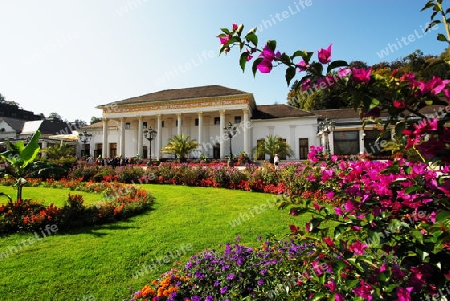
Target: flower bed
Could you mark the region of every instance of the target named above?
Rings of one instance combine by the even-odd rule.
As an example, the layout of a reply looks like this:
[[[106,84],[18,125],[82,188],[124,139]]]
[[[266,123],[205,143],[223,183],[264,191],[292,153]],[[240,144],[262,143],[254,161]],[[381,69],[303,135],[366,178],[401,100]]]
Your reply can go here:
[[[63,188],[69,188],[72,190],[78,190],[103,193],[103,199],[93,206],[85,207],[83,199],[81,195],[69,194],[66,204],[61,209],[51,204],[47,206],[41,202],[33,200],[20,200],[0,205],[0,233],[10,233],[18,231],[32,231],[51,223],[57,225],[59,229],[66,229],[83,226],[99,224],[121,220],[138,214],[148,209],[153,202],[153,197],[146,191],[133,185],[127,185],[114,182],[110,183],[105,182],[101,183],[84,183],[79,180],[66,180],[54,181],[49,179],[41,184],[46,187]],[[11,180],[2,180],[3,184],[9,184]],[[36,186],[37,181],[33,181],[29,184]]]

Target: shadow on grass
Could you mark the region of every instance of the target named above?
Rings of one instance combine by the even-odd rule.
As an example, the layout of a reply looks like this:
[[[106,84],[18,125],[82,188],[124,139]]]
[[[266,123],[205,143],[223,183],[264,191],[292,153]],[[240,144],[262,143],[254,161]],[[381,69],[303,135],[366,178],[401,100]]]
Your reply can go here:
[[[100,237],[108,235],[109,233],[102,232],[102,230],[108,231],[113,230],[118,230],[137,229],[140,227],[136,226],[125,225],[127,224],[134,223],[132,219],[140,216],[146,214],[155,210],[155,209],[151,207],[142,211],[138,214],[122,219],[118,220],[113,220],[109,222],[101,223],[102,224],[87,225],[76,227],[64,229],[64,228],[57,232],[61,235],[70,235],[87,234],[91,234],[96,237]]]

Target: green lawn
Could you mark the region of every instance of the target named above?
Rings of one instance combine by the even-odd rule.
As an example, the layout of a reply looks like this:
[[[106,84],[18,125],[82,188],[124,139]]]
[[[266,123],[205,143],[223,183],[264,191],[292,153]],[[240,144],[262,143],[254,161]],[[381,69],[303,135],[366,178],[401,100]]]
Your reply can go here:
[[[126,221],[95,227],[89,227],[66,233],[58,232],[22,247],[21,240],[32,240],[33,233],[0,237],[0,254],[6,252],[10,255],[6,258],[0,257],[1,270],[0,300],[122,300],[130,295],[130,286],[135,291],[161,273],[170,269],[176,261],[185,261],[193,254],[226,242],[234,242],[237,236],[241,237],[241,242],[253,246],[257,246],[257,237],[269,234],[283,235],[289,232],[289,223],[302,224],[302,218],[290,216],[286,210],[278,211],[273,205],[275,200],[273,195],[213,188],[200,188],[149,184],[142,186],[151,192],[155,198],[155,203],[151,211]],[[26,187],[23,192],[26,198],[53,200],[56,205],[61,205],[59,195],[67,197],[68,190],[33,188]],[[99,194],[83,194],[92,203],[96,202]],[[142,265],[150,265],[156,261],[154,269],[144,269]],[[234,219],[240,219],[241,223],[231,225]],[[8,187],[0,187],[0,191],[7,192]]]

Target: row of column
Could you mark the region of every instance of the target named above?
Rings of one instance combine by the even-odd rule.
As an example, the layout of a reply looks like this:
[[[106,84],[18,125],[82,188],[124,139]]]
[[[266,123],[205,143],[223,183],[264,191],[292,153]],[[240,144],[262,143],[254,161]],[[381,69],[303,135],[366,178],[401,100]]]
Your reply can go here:
[[[243,127],[244,151],[249,154],[251,153],[250,144],[250,122],[249,109],[243,109]],[[225,141],[224,137],[226,136],[225,129],[225,110],[220,110],[220,132],[219,134],[221,138],[219,141],[220,147],[220,156],[222,159],[225,155]],[[161,157],[159,151],[162,147],[162,114],[157,115],[157,130],[155,145],[156,152],[155,156],[157,160]],[[103,118],[103,123],[102,156],[105,158],[109,156],[108,133],[108,118]],[[142,158],[143,146],[143,116],[138,116],[138,126],[137,145],[138,155]],[[119,149],[119,153],[123,155],[125,154],[125,118],[120,118],[120,122]],[[203,112],[198,112],[198,137],[197,141],[202,147],[203,143]],[[182,134],[182,115],[180,112],[177,116],[177,135]]]

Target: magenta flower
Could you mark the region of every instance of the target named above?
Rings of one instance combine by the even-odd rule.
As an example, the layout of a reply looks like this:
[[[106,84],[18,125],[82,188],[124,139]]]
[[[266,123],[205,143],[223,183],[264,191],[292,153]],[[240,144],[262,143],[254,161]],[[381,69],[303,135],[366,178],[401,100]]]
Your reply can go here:
[[[358,240],[357,240],[349,246],[349,250],[355,254],[356,255],[362,255],[364,254],[364,250],[369,247],[367,245],[362,243]]]
[[[413,287],[404,288],[402,287],[397,287],[396,290],[396,292],[398,299],[395,300],[398,301],[411,301],[412,299],[410,293],[412,292],[413,288]]]
[[[368,84],[370,80],[370,74],[372,69],[371,67],[367,69],[359,68],[353,68],[352,71],[352,77],[353,81],[357,84],[359,84],[363,83]]]
[[[343,210],[339,207],[335,207],[334,210],[336,214],[340,216],[343,215]]]
[[[260,56],[261,57],[263,57],[263,60],[258,64],[257,69],[262,73],[270,73],[273,67],[272,62],[277,58],[281,56],[281,54],[278,50],[276,53],[272,50],[266,45],[263,50]]]
[[[238,29],[238,24],[234,23],[232,26],[232,30],[235,31]]]
[[[345,300],[343,296],[340,294],[336,293],[335,296],[335,301],[344,301]]]
[[[331,292],[335,292],[336,288],[336,284],[334,280],[330,279],[332,280],[327,281],[329,282],[323,285],[328,288]]]
[[[297,64],[297,68],[298,67],[300,71],[305,71],[311,66],[308,64],[303,60]]]
[[[229,35],[222,34],[218,36],[221,44],[223,45],[224,44],[228,43],[228,42],[230,39],[230,35]]]
[[[341,68],[338,70],[338,74],[340,78],[345,77],[351,73],[351,69],[349,68]]]
[[[306,91],[306,90],[310,89],[311,80],[309,78],[307,79],[304,81],[303,81],[301,86],[302,90],[302,91]]]
[[[415,124],[413,125],[415,129],[412,134],[419,135],[424,133],[428,133],[436,131],[438,127],[438,116],[434,117],[436,118],[430,119],[423,119],[417,124]]]
[[[323,48],[318,51],[318,58],[320,63],[325,64],[329,63],[331,60],[331,52],[332,44],[330,44],[327,49],[325,49]]]
[[[253,57],[251,54],[250,50],[248,49],[246,49],[246,52],[249,53],[249,54],[246,59],[247,62],[251,60]]]
[[[371,296],[372,288],[369,284],[365,283],[364,280],[361,280],[360,283],[360,287],[352,289],[355,294],[356,295],[364,299],[364,300],[368,300],[371,301],[373,297]]]
[[[405,102],[403,101],[394,100],[393,102],[393,106],[398,109],[402,109],[406,107]]]

